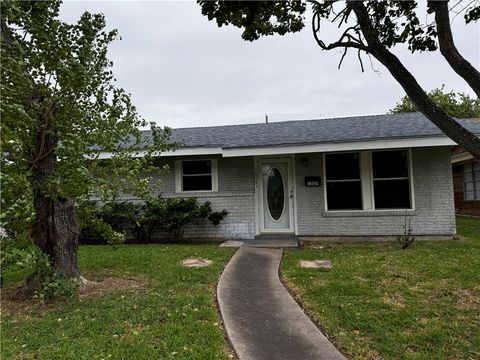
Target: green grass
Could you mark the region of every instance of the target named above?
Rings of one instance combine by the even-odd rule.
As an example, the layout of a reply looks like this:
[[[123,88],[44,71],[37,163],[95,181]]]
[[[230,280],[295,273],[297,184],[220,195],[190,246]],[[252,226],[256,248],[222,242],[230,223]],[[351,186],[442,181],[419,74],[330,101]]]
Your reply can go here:
[[[215,304],[215,285],[223,268],[233,254],[232,250],[204,245],[124,245],[115,250],[104,246],[84,246],[80,248],[79,257],[80,270],[87,276],[95,277],[99,274],[122,276],[135,279],[142,284],[140,289],[132,288],[112,291],[96,298],[73,299],[52,305],[46,311],[42,306],[30,308],[20,314],[2,313],[1,338],[1,359],[8,359],[217,359],[228,359],[226,343]],[[213,260],[212,266],[204,268],[186,268],[180,265],[182,259],[193,256],[204,257]],[[7,287],[25,277],[26,271],[4,274]]]
[[[457,227],[462,240],[456,241],[416,242],[408,250],[399,250],[398,244],[358,244],[336,245],[332,248],[314,249],[286,252],[282,264],[282,272],[288,285],[301,304],[350,359],[480,359],[480,219],[457,218]],[[297,266],[300,259],[330,259],[334,265],[332,269],[302,269]]]

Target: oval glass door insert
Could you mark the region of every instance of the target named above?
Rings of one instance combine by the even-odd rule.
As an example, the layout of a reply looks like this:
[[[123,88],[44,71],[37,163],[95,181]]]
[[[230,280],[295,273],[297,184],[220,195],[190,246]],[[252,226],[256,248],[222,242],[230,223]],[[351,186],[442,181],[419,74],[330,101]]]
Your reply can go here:
[[[281,217],[283,212],[284,206],[285,197],[284,190],[284,183],[280,171],[276,168],[271,168],[268,173],[267,188],[267,198],[268,208],[271,216],[273,220],[278,221]]]

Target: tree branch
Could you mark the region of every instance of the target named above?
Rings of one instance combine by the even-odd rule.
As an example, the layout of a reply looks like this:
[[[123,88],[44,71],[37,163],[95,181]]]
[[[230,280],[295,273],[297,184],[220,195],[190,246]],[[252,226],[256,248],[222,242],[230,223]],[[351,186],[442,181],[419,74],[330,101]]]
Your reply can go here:
[[[428,0],[428,7],[434,11],[437,29],[440,52],[457,74],[463,78],[474,91],[479,99],[480,97],[480,72],[465,59],[459,52],[455,45],[451,29],[449,15],[448,0],[437,1]]]
[[[315,39],[318,45],[324,50],[331,50],[337,48],[354,48],[361,51],[369,52],[367,46],[361,42],[360,36],[358,39],[348,33],[350,30],[359,31],[354,27],[350,27],[346,29],[340,37],[338,41],[331,43],[327,45],[319,38],[320,24],[320,17],[318,14],[314,14],[312,18],[312,31]],[[344,41],[345,38],[348,41]]]
[[[378,33],[372,24],[368,11],[363,2],[354,0],[347,0],[347,6],[351,7],[357,17],[357,20],[364,37],[367,41],[370,52],[374,57],[384,65],[403,88],[409,97],[419,110],[442,131],[453,140],[460,145],[464,146],[475,158],[480,159],[480,139],[467,129],[462,126],[454,119],[433,103],[428,96],[423,90],[414,77],[405,67],[397,57],[392,53],[381,43]]]

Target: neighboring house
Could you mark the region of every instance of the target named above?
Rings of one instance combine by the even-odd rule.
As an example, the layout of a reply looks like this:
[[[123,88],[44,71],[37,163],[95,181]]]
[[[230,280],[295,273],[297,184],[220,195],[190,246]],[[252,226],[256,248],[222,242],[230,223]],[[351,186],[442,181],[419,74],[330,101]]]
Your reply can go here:
[[[471,154],[466,151],[463,147],[455,146],[452,150],[452,154],[451,159],[452,163],[453,183],[454,191],[455,209],[456,213],[465,215],[480,216],[480,161],[476,161]]]
[[[434,238],[452,238],[456,231],[450,155],[451,147],[456,144],[444,135],[420,113],[401,114],[224,126],[172,129],[171,141],[182,141],[183,147],[173,152],[161,154],[161,159],[170,165],[172,174],[162,177],[162,197],[195,197],[202,201],[210,201],[214,210],[228,209],[229,214],[216,228],[207,223],[187,228],[183,237],[203,239],[208,238],[251,239],[261,236],[277,235],[295,236],[306,239],[373,238],[393,238],[404,232],[404,225],[408,216],[414,236]],[[464,120],[463,124],[480,135],[480,124]],[[108,158],[111,154],[103,153],[100,158]],[[147,140],[151,133],[146,131]]]

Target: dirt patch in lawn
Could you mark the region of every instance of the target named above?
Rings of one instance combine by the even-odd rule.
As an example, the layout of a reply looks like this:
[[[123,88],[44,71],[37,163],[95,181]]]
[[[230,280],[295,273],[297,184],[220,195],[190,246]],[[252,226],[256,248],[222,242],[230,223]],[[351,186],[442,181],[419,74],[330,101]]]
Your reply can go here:
[[[131,289],[136,289],[140,290],[144,288],[142,281],[135,277],[131,276],[108,276],[101,279],[93,280],[88,280],[86,284],[81,287],[79,293],[79,299],[87,299],[100,297],[112,292],[120,290]]]
[[[475,287],[472,289],[458,289],[455,293],[456,302],[456,306],[461,309],[473,310],[480,309],[480,287]]]
[[[82,299],[92,299],[101,297],[113,292],[121,290],[133,289],[144,290],[144,283],[138,278],[131,276],[119,275],[100,275],[90,274],[86,283],[82,285],[78,292],[77,298]],[[22,285],[19,286],[5,289],[1,289],[1,303],[0,313],[2,316],[7,315],[18,315],[28,318],[31,312],[47,312],[57,306],[68,303],[72,298],[64,298],[44,300],[30,298],[26,299],[19,299],[17,296],[17,291]]]

